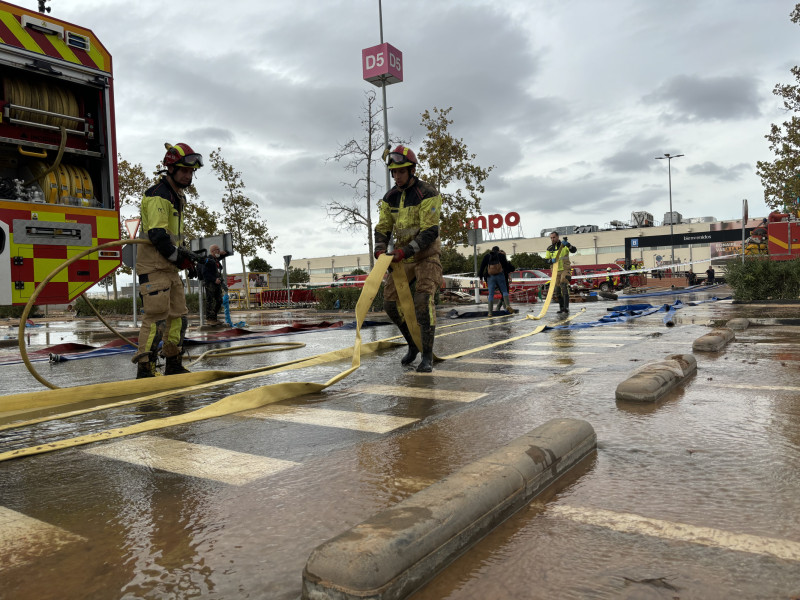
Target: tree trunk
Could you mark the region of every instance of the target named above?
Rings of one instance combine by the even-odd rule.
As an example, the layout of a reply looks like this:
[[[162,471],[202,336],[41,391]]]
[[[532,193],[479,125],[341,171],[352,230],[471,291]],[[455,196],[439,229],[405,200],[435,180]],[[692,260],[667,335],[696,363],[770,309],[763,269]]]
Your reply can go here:
[[[115,271],[112,276],[114,299],[115,301],[119,299],[118,296],[118,291],[116,275],[116,271]]]

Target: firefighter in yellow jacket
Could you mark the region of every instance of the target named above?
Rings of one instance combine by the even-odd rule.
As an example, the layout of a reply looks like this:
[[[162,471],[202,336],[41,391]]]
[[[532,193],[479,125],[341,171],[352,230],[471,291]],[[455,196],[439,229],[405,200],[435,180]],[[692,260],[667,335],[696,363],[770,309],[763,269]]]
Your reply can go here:
[[[569,283],[570,265],[569,254],[577,252],[576,247],[569,244],[566,236],[562,242],[559,238],[559,234],[555,231],[550,234],[551,245],[547,249],[545,259],[551,264],[558,263],[558,273],[554,293],[558,298],[560,309],[557,314],[565,314],[569,312]]]
[[[387,163],[396,185],[381,200],[379,221],[375,229],[375,258],[386,252],[390,239],[394,237],[393,268],[403,267],[410,283],[416,280],[414,298],[415,314],[420,328],[422,348],[417,348],[406,323],[397,306],[398,295],[391,277],[387,278],[384,293],[384,302],[386,313],[397,326],[408,344],[407,354],[400,360],[402,365],[411,365],[421,350],[422,358],[417,368],[417,372],[431,372],[435,331],[435,316],[434,295],[442,284],[441,249],[439,227],[441,208],[441,197],[434,187],[414,176],[418,162],[414,153],[407,147],[400,145],[386,155]]]
[[[185,248],[183,237],[185,198],[184,189],[191,185],[194,171],[203,165],[202,156],[196,153],[186,144],[181,143],[174,146],[165,143],[167,151],[163,161],[166,169],[160,181],[146,191],[141,203],[141,237],[148,239],[152,245],[138,245],[136,265],[140,292],[145,314],[138,339],[139,347],[132,361],[138,364],[137,378],[154,377],[159,343],[163,341],[162,353],[166,360],[164,375],[189,373],[182,365],[181,357],[188,313],[183,285],[178,272],[186,269],[188,277],[197,277],[196,267],[199,257]]]

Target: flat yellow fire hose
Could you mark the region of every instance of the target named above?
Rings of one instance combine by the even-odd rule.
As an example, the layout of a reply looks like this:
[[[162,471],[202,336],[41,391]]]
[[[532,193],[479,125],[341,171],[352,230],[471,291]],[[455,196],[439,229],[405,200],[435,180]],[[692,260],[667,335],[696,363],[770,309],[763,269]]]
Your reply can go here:
[[[148,421],[125,427],[0,453],[0,462],[7,460],[101,441],[231,414],[252,409],[283,400],[321,391],[347,377],[359,367],[361,355],[399,346],[404,344],[391,341],[397,337],[362,344],[360,329],[393,257],[382,255],[368,276],[356,307],[356,338],[354,347],[334,351],[311,357],[239,372],[221,371],[200,371],[187,374],[128,381],[125,387],[113,382],[0,397],[0,418],[66,404],[72,404],[94,399],[105,400],[149,391],[151,395],[29,421],[13,423],[0,429],[6,429],[101,409],[148,401],[178,393],[184,394],[224,383],[229,383],[273,373],[327,363],[352,357],[351,367],[324,383],[290,382],[262,386],[226,397],[207,406],[185,414]],[[414,314],[413,300],[403,269],[393,269],[392,274],[398,293],[399,303],[416,343],[421,347],[421,338]],[[541,326],[529,333],[443,358],[457,358],[539,333],[545,326]],[[552,285],[538,318],[545,314],[552,296]],[[95,247],[92,251],[137,240],[125,240]],[[57,269],[40,284],[38,291],[62,269]],[[38,294],[34,292],[30,305]]]

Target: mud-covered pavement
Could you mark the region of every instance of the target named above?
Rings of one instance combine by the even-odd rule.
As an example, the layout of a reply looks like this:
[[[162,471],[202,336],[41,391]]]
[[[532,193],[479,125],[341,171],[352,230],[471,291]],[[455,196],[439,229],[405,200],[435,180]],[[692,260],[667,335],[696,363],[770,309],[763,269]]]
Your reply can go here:
[[[717,301],[678,309],[675,327],[665,328],[661,314],[589,329],[553,330],[437,365],[432,375],[400,368],[401,349],[365,356],[361,369],[326,391],[243,413],[66,450],[0,463],[0,598],[298,598],[304,562],[315,546],[553,417],[585,418],[597,430],[598,452],[538,500],[499,527],[416,594],[414,598],[789,598],[800,594],[800,343],[800,305],[741,306]],[[324,381],[348,366],[344,361],[277,374],[146,405],[136,405],[0,432],[0,451],[117,427],[202,406],[247,387],[283,381]],[[621,404],[614,399],[615,386],[639,366],[676,353],[691,353],[692,343],[713,325],[742,315],[755,321],[719,354],[697,354],[698,373],[656,405]],[[128,354],[54,364],[36,363],[46,377],[59,385],[126,379],[134,374]],[[219,359],[207,368],[242,369],[353,345],[354,331],[328,330],[278,339],[305,342],[307,347],[283,353]],[[495,326],[437,338],[436,354],[445,355],[521,335],[539,324],[516,316],[494,319]],[[40,387],[20,364],[0,366],[4,394]],[[470,329],[489,321],[439,319],[439,334]],[[590,303],[574,323],[595,321],[612,303]],[[393,335],[392,326],[364,329],[365,342]],[[658,305],[675,298],[635,299]]]

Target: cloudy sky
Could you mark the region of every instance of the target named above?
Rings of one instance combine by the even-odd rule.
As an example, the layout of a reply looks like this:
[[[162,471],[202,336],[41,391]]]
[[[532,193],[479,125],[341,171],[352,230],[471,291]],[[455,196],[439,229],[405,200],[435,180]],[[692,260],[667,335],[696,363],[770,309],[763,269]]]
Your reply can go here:
[[[672,164],[673,207],[685,217],[737,218],[743,197],[749,199],[751,215],[767,214],[755,161],[772,159],[763,135],[785,117],[780,99],[771,93],[776,83],[790,83],[790,68],[798,62],[800,29],[788,20],[795,1],[773,0],[558,0],[408,0],[383,3],[384,40],[403,52],[405,81],[387,88],[390,136],[410,140],[415,151],[424,137],[419,116],[425,109],[453,107],[451,132],[465,141],[481,166],[494,165],[482,202],[483,214],[520,212],[524,236],[536,236],[543,227],[628,221],[633,210],[648,210],[660,221],[669,208],[667,161],[653,159],[666,153],[686,155]],[[341,183],[353,180],[339,162],[327,161],[346,140],[359,136],[365,91],[376,88],[362,80],[361,49],[380,43],[378,0],[195,0],[189,3],[146,0],[51,0],[52,16],[91,28],[113,55],[118,147],[123,157],[150,169],[163,155],[163,142],[186,142],[205,155],[218,146],[241,174],[277,242],[273,255],[261,254],[275,267],[286,253],[298,258],[365,252],[365,235],[338,231],[323,207],[332,200],[348,201],[353,193]],[[203,199],[218,210],[221,186],[207,167],[195,181]],[[35,10],[36,0],[16,0]]]

